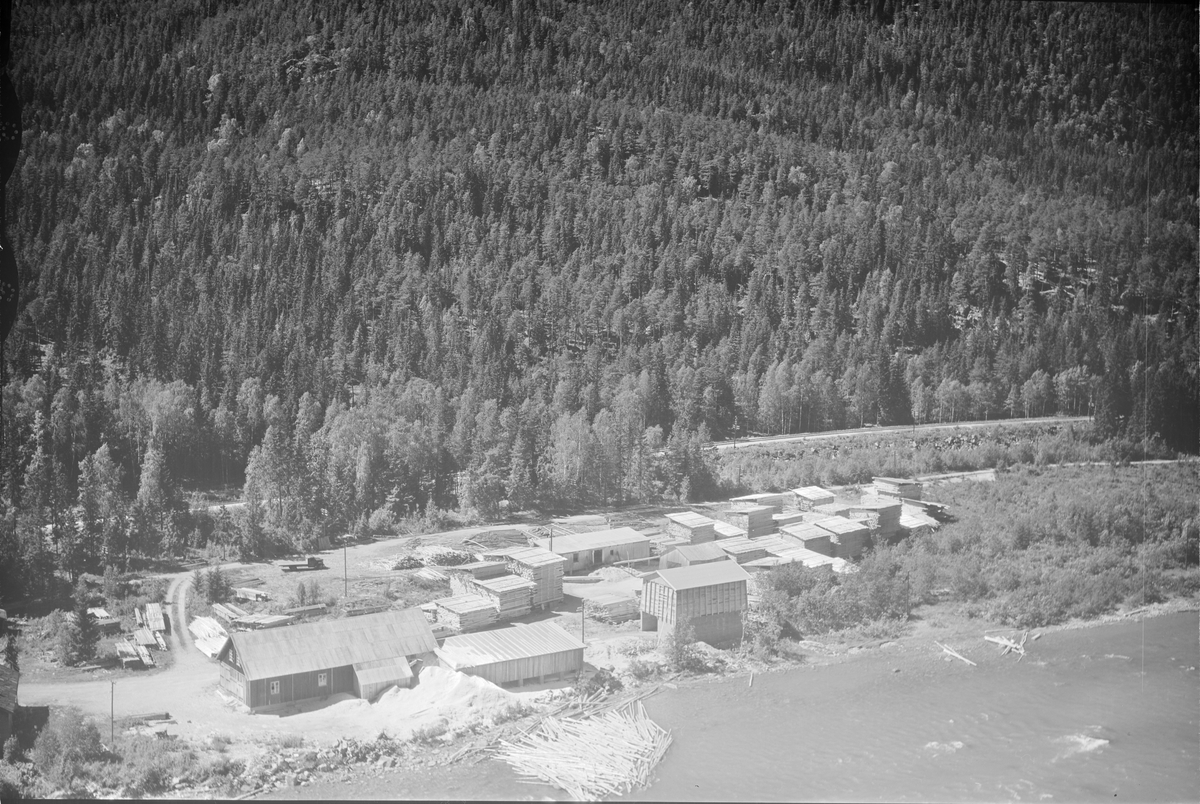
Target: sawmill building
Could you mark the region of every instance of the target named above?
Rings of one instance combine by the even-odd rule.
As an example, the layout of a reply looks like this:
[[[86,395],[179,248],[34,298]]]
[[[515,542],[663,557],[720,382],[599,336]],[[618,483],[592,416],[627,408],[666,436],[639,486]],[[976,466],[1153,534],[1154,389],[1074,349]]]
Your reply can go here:
[[[435,661],[436,641],[421,609],[405,609],[342,619],[309,623],[262,631],[234,632],[218,656],[221,687],[253,710],[349,693],[369,701],[390,686],[411,687],[415,679],[411,664],[415,660]]]

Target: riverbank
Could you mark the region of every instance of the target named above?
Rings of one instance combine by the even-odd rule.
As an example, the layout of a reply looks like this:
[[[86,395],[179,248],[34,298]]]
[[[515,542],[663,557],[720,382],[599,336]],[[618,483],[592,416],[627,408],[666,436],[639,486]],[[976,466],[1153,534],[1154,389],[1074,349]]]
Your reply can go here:
[[[888,746],[887,735],[904,727],[872,730],[872,721],[885,721],[892,699],[907,707],[929,705],[947,685],[960,687],[959,702],[981,712],[1003,697],[997,722],[1021,716],[1023,686],[1063,683],[1076,672],[1080,645],[1100,648],[1152,622],[1163,626],[1174,641],[1191,639],[1192,653],[1179,649],[1157,658],[1153,633],[1151,646],[1152,678],[1167,667],[1191,683],[1192,696],[1166,708],[1179,716],[1176,726],[1191,730],[1194,751],[1181,758],[1200,757],[1194,738],[1199,714],[1190,712],[1200,658],[1196,600],[1183,600],[1154,606],[1132,618],[1110,617],[1102,621],[1075,622],[1036,631],[1042,637],[1026,644],[1028,655],[1021,662],[982,639],[997,626],[977,619],[942,621],[949,613],[923,610],[911,624],[911,632],[894,639],[862,643],[800,643],[806,659],[770,670],[760,665],[752,675],[680,677],[646,702],[647,709],[661,726],[675,730],[677,740],[660,769],[659,781],[629,798],[730,800],[743,797],[734,788],[708,781],[709,789],[688,788],[686,780],[706,764],[717,779],[731,776],[728,768],[753,764],[753,755],[734,763],[709,756],[704,752],[727,750],[735,730],[750,741],[784,711],[795,711],[796,717],[825,730],[813,731],[812,726],[775,737],[797,759],[817,750],[834,766],[845,763],[858,749],[823,748],[821,735],[840,728],[844,745],[852,746],[870,731],[873,743]],[[536,800],[563,796],[555,787],[520,782],[507,766],[478,754],[453,763],[457,749],[444,748],[396,768],[352,767],[302,787],[278,789],[260,798],[284,800],[360,799]],[[966,744],[947,723],[925,729],[913,755],[912,738],[893,734],[909,759],[954,754],[954,742]],[[808,795],[787,789],[756,789],[753,798],[784,800],[835,800],[853,798],[835,785]],[[1107,650],[1096,652],[1102,663],[1116,663],[1132,673],[1140,672],[1133,656]],[[907,795],[876,794],[876,799],[945,800],[947,796],[917,792]],[[973,667],[945,654],[933,642],[949,644],[977,664]],[[1007,792],[998,788],[982,799],[1014,798],[1020,789]],[[1082,740],[1109,739],[1086,732],[1087,722],[1076,735]],[[1079,741],[1064,733],[1063,752]],[[1179,776],[1179,764],[1167,768],[1167,779]],[[1086,699],[1072,710],[1088,711]],[[874,712],[863,709],[863,700],[871,702]],[[905,712],[908,721],[924,716]],[[1124,659],[1103,659],[1109,652]],[[1146,723],[1162,730],[1163,723]]]

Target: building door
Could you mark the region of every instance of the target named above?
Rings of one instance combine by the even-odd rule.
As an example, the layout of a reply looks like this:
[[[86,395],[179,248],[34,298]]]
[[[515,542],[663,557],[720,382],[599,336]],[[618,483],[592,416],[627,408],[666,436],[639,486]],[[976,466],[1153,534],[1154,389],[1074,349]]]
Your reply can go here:
[[[603,549],[593,550],[593,557],[592,561],[593,565],[603,565]]]

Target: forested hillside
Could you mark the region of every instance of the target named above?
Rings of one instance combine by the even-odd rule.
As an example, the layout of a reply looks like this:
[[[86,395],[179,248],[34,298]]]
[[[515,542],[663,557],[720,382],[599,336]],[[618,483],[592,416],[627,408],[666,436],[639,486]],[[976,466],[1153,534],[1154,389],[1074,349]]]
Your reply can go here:
[[[23,273],[22,314],[7,345],[3,414],[3,566],[96,567],[191,540],[178,489],[243,484],[249,500],[270,503],[216,533],[255,553],[266,543],[438,506],[495,514],[508,504],[599,504],[705,495],[714,482],[700,447],[710,438],[888,423],[1094,412],[1100,437],[1160,438],[1177,449],[1196,451],[1200,402],[1197,344],[1198,17],[1190,6],[952,2],[789,3],[341,2],[104,0],[22,3],[14,10],[13,73],[26,121],[21,161],[10,183],[9,228]],[[56,555],[35,534],[49,526]]]

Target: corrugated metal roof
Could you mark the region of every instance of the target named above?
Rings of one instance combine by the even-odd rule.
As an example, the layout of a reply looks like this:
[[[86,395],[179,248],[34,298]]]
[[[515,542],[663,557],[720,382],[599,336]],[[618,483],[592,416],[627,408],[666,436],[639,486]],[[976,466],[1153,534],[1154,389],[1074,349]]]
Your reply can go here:
[[[234,633],[230,642],[236,650],[238,661],[248,681],[429,652],[436,648],[436,642],[422,612],[414,608],[350,618],[303,624],[272,630]]]
[[[19,673],[9,667],[0,665],[0,709],[11,713],[15,711],[17,705],[19,678]]]
[[[447,664],[457,670],[514,660],[584,649],[586,645],[551,621],[513,627],[448,637],[437,651],[438,656]]]
[[[525,589],[536,589],[538,585],[534,582],[518,576],[510,575],[506,575],[497,578],[493,578],[473,581],[475,586],[486,588],[497,593]]]
[[[436,605],[456,614],[464,614],[487,609],[495,609],[494,605],[489,598],[480,595],[468,594],[444,598],[433,601]]]
[[[624,545],[643,543],[649,545],[649,538],[630,527],[623,527],[614,529],[578,534],[555,535],[553,539],[553,552],[562,555],[566,553],[580,552]],[[535,540],[538,546],[549,549],[550,538],[539,538]]]
[[[720,561],[706,564],[660,570],[642,576],[646,582],[658,580],[676,591],[748,580],[749,576],[738,564],[732,561]]]

